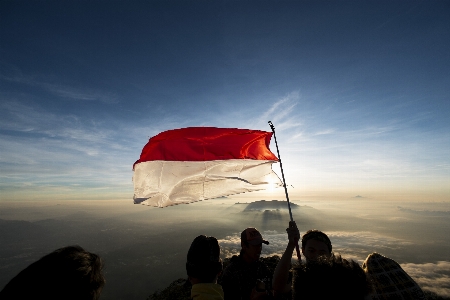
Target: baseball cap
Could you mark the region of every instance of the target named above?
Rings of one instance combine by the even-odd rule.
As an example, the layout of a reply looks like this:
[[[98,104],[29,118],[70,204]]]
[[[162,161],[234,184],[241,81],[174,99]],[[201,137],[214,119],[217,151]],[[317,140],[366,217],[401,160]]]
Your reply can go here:
[[[262,236],[259,231],[255,228],[246,228],[241,234],[241,241],[244,242],[248,242],[249,244],[256,245],[263,243],[267,245],[269,244],[269,242],[265,240],[263,240]]]

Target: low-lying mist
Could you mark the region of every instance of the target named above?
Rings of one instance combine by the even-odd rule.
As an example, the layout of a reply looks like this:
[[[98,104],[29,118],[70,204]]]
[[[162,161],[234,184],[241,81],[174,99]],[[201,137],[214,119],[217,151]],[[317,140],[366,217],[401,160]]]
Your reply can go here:
[[[257,227],[271,244],[263,247],[263,256],[281,254],[286,247],[287,237],[285,230],[289,221],[286,201],[253,201],[236,197],[211,200],[161,209],[132,204],[132,200],[122,201],[88,201],[0,202],[0,289],[21,270],[44,255],[63,246],[77,244],[92,252],[99,254],[106,263],[105,274],[107,282],[102,294],[102,299],[144,299],[154,291],[165,287],[176,278],[186,277],[185,266],[186,254],[192,240],[200,234],[215,236],[219,240],[224,258],[238,253],[240,246],[240,232],[247,227]],[[297,201],[292,199],[292,214],[301,232],[314,228],[322,230],[328,234],[332,242],[334,252],[361,262],[372,252],[377,252],[396,260],[423,287],[444,296],[450,296],[450,239],[447,234],[450,228],[450,203],[417,203],[382,201],[356,198],[345,201],[307,200]]]

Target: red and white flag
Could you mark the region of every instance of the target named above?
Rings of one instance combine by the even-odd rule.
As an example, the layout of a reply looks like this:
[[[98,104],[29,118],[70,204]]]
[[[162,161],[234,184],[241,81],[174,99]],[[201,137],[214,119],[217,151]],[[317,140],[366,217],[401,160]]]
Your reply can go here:
[[[279,160],[268,148],[272,133],[264,131],[232,128],[200,127],[190,127],[188,128],[176,129],[163,132],[151,138],[142,151],[140,158],[133,166],[134,198],[134,204],[140,203],[160,207],[188,203],[246,192],[266,189],[275,186],[282,186],[280,179],[272,170],[272,164]]]

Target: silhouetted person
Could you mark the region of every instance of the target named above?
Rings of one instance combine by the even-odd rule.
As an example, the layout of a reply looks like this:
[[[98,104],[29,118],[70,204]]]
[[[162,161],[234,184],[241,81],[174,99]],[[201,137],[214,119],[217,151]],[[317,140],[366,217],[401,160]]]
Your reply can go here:
[[[332,252],[332,245],[330,240],[326,234],[321,231],[314,229],[307,231],[302,237],[302,251],[303,255],[306,259],[306,262],[317,259],[320,256],[325,256],[330,257]]]
[[[291,221],[288,228],[286,230],[288,234],[288,244],[286,249],[276,267],[273,276],[272,283],[275,294],[285,294],[291,292],[291,278],[289,278],[289,270],[291,267],[291,260],[295,246],[299,243],[300,234],[295,221]],[[314,230],[309,230],[303,235],[301,243],[301,249],[307,263],[316,260],[318,257],[323,256],[330,257],[332,249],[331,241],[326,234],[318,230],[312,229]]]
[[[408,275],[396,261],[395,261],[376,252],[369,255],[361,266],[371,281],[373,288],[372,294],[370,295],[369,299],[392,299],[415,300],[433,299],[434,297],[427,298],[419,285]]]
[[[193,240],[187,255],[186,270],[192,285],[191,294],[191,298],[195,300],[224,300],[224,294],[221,286],[217,282],[218,276],[221,274],[223,266],[220,257],[220,248],[217,239],[214,237],[208,237],[204,235],[200,235]]]
[[[0,293],[0,299],[4,300],[9,299],[45,299],[94,300],[98,299],[105,282],[102,272],[103,264],[101,258],[97,255],[89,252],[78,246],[68,246],[56,250],[46,255],[23,270],[8,283]]]
[[[225,299],[229,300],[268,299],[272,296],[271,279],[271,274],[264,262],[260,260],[260,256],[263,242],[266,246],[269,242],[264,240],[258,230],[254,228],[246,228],[241,234],[241,248],[240,255],[231,257],[229,265],[225,269],[220,282],[224,291]]]
[[[371,291],[371,284],[363,269],[359,265],[358,263],[352,260],[348,261],[339,256],[331,255],[330,257],[324,256],[319,257],[315,260],[308,261],[308,263],[300,265],[294,269],[293,284],[293,300],[324,299],[335,299],[358,300],[363,300]]]

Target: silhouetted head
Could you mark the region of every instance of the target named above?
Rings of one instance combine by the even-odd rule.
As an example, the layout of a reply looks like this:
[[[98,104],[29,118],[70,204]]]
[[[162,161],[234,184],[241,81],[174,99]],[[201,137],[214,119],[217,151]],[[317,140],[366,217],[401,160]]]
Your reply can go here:
[[[186,266],[187,273],[190,278],[196,278],[199,282],[206,283],[216,282],[218,276],[222,270],[222,262],[220,258],[220,247],[216,238],[211,236],[200,235],[194,239],[188,251]]]
[[[259,260],[262,249],[262,245],[263,243],[267,245],[270,243],[263,239],[261,233],[255,228],[246,228],[241,234],[241,255],[246,262],[251,263]]]
[[[293,286],[293,299],[296,300],[300,299],[304,300],[313,299],[335,299],[358,300],[363,300],[371,291],[371,284],[363,269],[359,265],[358,263],[352,260],[348,261],[338,256],[331,255],[330,257],[322,256],[313,261],[308,262],[308,264],[302,264],[294,269]]]
[[[102,272],[103,264],[101,258],[97,255],[89,252],[78,246],[70,246],[58,249],[36,261],[23,270],[8,283],[0,293],[0,299],[67,299],[94,300],[100,297],[101,290],[105,283]]]
[[[325,256],[330,257],[332,251],[332,247],[331,242],[327,235],[321,231],[315,229],[309,230],[303,235],[302,240],[302,252],[305,257],[308,261],[317,259],[320,256]]]

